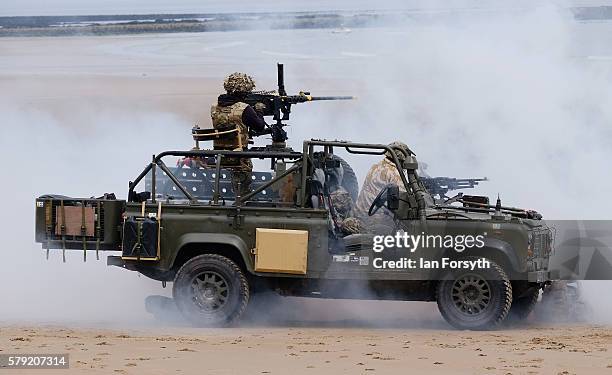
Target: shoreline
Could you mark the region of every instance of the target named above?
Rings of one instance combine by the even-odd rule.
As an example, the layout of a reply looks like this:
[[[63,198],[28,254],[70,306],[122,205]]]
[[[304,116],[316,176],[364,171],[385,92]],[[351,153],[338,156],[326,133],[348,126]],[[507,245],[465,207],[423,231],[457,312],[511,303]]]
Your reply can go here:
[[[434,9],[426,11],[412,10],[393,10],[377,11],[369,10],[347,11],[279,12],[217,13],[156,14],[40,16],[0,16],[0,37],[44,37],[79,36],[123,35],[153,33],[208,32],[230,31],[309,29],[335,29],[339,32],[349,32],[353,28],[366,28],[397,24],[404,22],[431,22],[441,17],[454,17],[460,15],[503,11],[520,12],[525,9],[517,8],[488,9],[484,8],[470,8],[466,9]],[[603,21],[612,19],[612,6],[596,6],[594,7],[576,7],[568,9],[577,21]]]

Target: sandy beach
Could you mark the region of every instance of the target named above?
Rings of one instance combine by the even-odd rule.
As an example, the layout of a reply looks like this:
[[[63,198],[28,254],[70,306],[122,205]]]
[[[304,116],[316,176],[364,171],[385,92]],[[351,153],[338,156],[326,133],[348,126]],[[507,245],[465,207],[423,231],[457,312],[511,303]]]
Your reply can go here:
[[[0,327],[0,347],[3,353],[22,353],[27,352],[66,353],[70,355],[70,370],[49,370],[48,373],[91,374],[285,374],[290,370],[292,374],[332,373],[337,374],[396,374],[401,371],[416,373],[443,374],[602,374],[612,371],[612,328],[597,326],[531,326],[497,332],[462,332],[432,329],[381,329],[314,327],[269,327],[217,329],[193,329],[117,330],[79,329],[63,327]],[[35,371],[43,375],[45,370]]]

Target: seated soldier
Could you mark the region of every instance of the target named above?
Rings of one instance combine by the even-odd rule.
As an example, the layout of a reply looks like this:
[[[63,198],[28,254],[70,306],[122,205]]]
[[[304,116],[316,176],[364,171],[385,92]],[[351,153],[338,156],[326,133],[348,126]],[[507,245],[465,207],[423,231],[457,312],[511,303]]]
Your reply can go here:
[[[337,230],[344,236],[364,232],[364,227],[360,219],[355,217],[355,204],[349,192],[342,186],[342,182],[344,174],[344,170],[341,164],[336,168],[331,168],[327,169],[326,177],[326,184],[331,203],[332,217],[334,219]]]
[[[180,168],[191,168],[195,169],[202,168],[206,169],[211,168],[215,166],[215,157],[191,156],[187,156],[178,160],[176,165]],[[200,151],[200,148],[192,148],[191,151]]]
[[[397,185],[401,191],[405,191],[404,185],[398,170],[393,161],[392,155],[387,151],[384,159],[371,167],[365,179],[355,206],[356,216],[363,220],[367,229],[378,234],[382,231],[392,231],[395,226],[392,212],[383,207],[373,216],[368,216],[368,211],[375,198],[387,185],[392,184]],[[412,153],[407,145],[398,141],[389,144],[390,148],[395,151],[395,154],[401,165]]]

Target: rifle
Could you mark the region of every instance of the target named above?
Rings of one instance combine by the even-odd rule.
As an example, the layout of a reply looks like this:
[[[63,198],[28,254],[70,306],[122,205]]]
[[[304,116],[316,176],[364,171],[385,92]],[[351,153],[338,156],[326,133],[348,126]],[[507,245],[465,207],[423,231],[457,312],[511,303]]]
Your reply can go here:
[[[300,92],[296,95],[287,95],[284,84],[284,65],[278,62],[277,67],[277,73],[278,87],[277,91],[266,91],[254,92],[247,95],[244,102],[254,107],[258,112],[264,116],[272,116],[275,122],[269,125],[265,131],[258,133],[252,133],[251,136],[258,136],[266,134],[271,134],[274,146],[284,147],[285,141],[288,139],[287,134],[283,127],[287,125],[282,122],[289,120],[292,105],[295,104],[313,101],[344,100],[353,100],[354,96],[311,96],[310,92]]]
[[[476,186],[482,181],[488,181],[487,177],[483,178],[462,179],[447,177],[420,177],[423,184],[429,193],[433,196],[438,195],[442,201],[449,198],[445,195],[450,191],[477,187]]]

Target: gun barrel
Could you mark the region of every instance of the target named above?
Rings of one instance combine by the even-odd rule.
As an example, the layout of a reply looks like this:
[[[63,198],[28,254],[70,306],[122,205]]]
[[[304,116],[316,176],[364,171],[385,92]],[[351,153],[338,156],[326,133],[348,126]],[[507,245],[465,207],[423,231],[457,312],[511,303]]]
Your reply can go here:
[[[356,98],[353,96],[313,96],[309,99],[313,101],[332,100],[352,100]]]
[[[461,179],[457,179],[454,181],[461,182],[474,182],[487,181],[489,180],[485,177],[483,178],[473,178]]]

